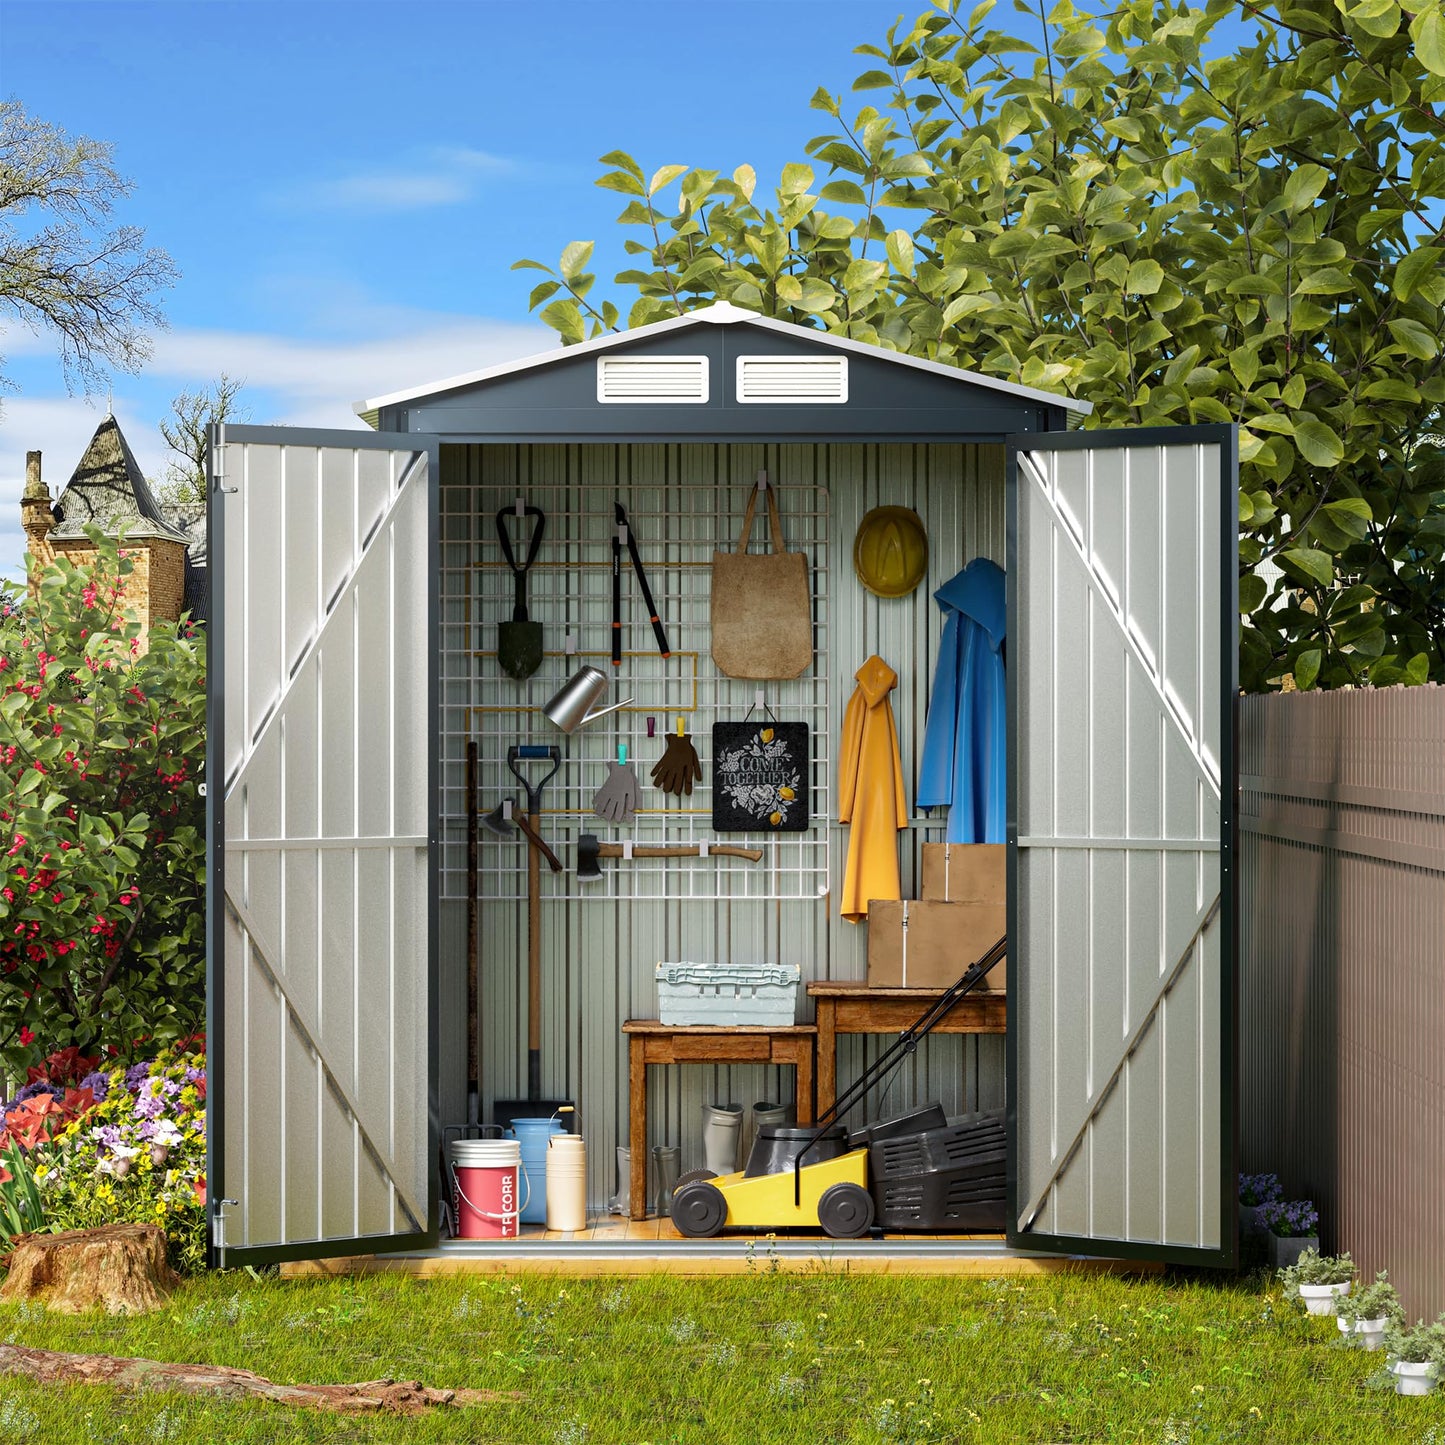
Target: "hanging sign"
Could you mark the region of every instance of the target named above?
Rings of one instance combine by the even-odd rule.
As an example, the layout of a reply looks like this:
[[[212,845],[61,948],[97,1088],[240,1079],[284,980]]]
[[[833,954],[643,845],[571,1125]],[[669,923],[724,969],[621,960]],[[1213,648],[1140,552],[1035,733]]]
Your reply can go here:
[[[809,787],[810,737],[808,724],[778,722],[770,718],[758,721],[720,722],[713,724],[713,827],[715,831],[778,832],[804,831],[809,825]]]

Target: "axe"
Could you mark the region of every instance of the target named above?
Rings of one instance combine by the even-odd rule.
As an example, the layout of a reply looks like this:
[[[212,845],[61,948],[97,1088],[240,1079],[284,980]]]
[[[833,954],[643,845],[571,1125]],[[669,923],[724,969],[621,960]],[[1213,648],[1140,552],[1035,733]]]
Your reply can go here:
[[[628,856],[628,850],[621,844],[601,842],[596,834],[584,833],[578,837],[578,855],[577,878],[579,882],[597,881],[603,876],[599,864],[600,858],[620,858]],[[654,846],[640,845],[632,846],[630,853],[633,858],[674,858],[702,856],[702,846],[695,844],[668,844]],[[721,855],[743,858],[755,862],[763,858],[762,850],[726,844],[708,844],[708,856]]]
[[[547,861],[552,872],[560,874],[564,866],[553,851],[524,815],[517,810],[515,799],[507,798],[489,814],[481,816],[479,821],[492,833],[502,838],[512,837],[511,825],[521,830],[531,845],[537,849]]]

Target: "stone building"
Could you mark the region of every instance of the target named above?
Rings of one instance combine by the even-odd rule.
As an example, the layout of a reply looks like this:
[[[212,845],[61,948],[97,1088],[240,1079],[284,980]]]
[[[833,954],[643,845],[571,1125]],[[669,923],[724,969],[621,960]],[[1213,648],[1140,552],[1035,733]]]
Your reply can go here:
[[[21,502],[22,525],[26,534],[32,589],[40,567],[60,555],[77,564],[86,561],[95,549],[84,529],[93,524],[109,537],[122,537],[134,568],[125,581],[125,606],[135,609],[144,633],[155,620],[176,621],[185,610],[198,619],[207,615],[205,509],[197,507],[198,515],[166,514],[154,496],[113,415],[104,418],[66,486],[53,503],[41,475],[41,453],[27,452],[26,480]]]

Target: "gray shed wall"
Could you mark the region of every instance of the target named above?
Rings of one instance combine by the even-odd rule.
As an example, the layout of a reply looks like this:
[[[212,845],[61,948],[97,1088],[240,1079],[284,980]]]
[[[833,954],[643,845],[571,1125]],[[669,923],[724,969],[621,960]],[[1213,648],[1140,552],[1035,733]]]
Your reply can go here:
[[[1412,1320],[1445,1310],[1445,943],[1445,688],[1404,689],[1246,698],[1241,709],[1241,1168],[1280,1174],[1287,1198],[1312,1197],[1320,1210],[1322,1248],[1350,1251],[1364,1278],[1387,1267]]]
[[[610,603],[609,533],[614,496],[627,506],[675,653],[699,653],[699,711],[687,715],[709,782],[712,717],[742,719],[760,686],[779,719],[808,721],[828,735],[815,741],[814,790],[832,807],[837,737],[856,668],[876,651],[901,677],[893,699],[910,802],[942,620],[930,593],[975,554],[1005,560],[1004,448],[978,445],[459,445],[441,448],[443,780],[444,855],[441,915],[443,1120],[465,1117],[465,880],[463,759],[469,716],[482,742],[482,808],[519,791],[501,761],[508,741],[564,741],[535,711],[468,712],[476,707],[540,707],[570,662],[554,656],[522,687],[500,678],[494,656],[496,621],[510,616],[512,581],[502,565],[492,517],[520,493],[549,512],[547,538],[529,589],[532,616],[544,621],[547,648],[560,650],[565,625],[575,628],[583,651],[605,649]],[[656,1015],[653,967],[659,960],[799,962],[805,978],[863,979],[867,933],[836,916],[849,836],[814,805],[815,827],[758,865],[687,861],[673,875],[688,897],[662,898],[656,871],[605,859],[603,893],[582,897],[570,873],[554,878],[543,868],[543,1093],[577,1099],[589,1145],[589,1198],[596,1207],[614,1190],[614,1145],[626,1137],[627,1074],[621,1022]],[[813,557],[818,652],[812,672],[793,683],[710,682],[706,564],[713,547],[731,545],[752,479],[764,467],[780,492],[789,547],[807,546]],[[483,837],[481,1036],[483,1105],[525,1093],[525,876],[520,846]],[[701,1166],[700,1120],[703,1103],[791,1098],[791,1069],[690,1066],[654,1071],[650,1088],[649,1143],[681,1143],[683,1170]],[[646,777],[664,744],[646,739],[642,713],[631,713],[620,733],[604,722],[575,735],[562,773],[544,797],[544,833],[571,868],[578,832],[623,835],[590,814],[590,798],[620,737],[631,742],[647,808],[660,801]],[[927,1040],[887,1094],[887,1109],[938,1097],[950,1112],[1003,1103],[1003,1040],[950,1037]],[[884,602],[863,590],[851,566],[852,541],[863,513],[884,502],[914,505],[926,521],[931,553],[927,579],[910,598]],[[670,730],[678,680],[691,666],[678,656],[661,672],[634,582],[624,557],[625,648],[632,653],[609,700],[626,697],[632,673],[640,702]],[[636,840],[711,836],[710,817],[677,812],[639,818]],[[922,841],[943,838],[943,821],[918,818],[901,839],[904,895],[916,895]],[[838,1078],[841,1088],[889,1039],[843,1039]],[[711,809],[706,786],[690,806]]]

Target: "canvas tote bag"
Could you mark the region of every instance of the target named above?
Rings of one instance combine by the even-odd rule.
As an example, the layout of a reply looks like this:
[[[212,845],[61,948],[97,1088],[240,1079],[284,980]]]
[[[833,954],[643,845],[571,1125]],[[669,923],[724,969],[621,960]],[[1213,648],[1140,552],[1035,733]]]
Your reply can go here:
[[[736,552],[714,552],[712,567],[711,614],[712,658],[725,676],[756,680],[797,678],[809,667],[813,654],[808,560],[803,553],[785,551],[775,489],[761,482],[749,494]],[[773,551],[749,556],[747,550],[759,489],[766,492]]]

